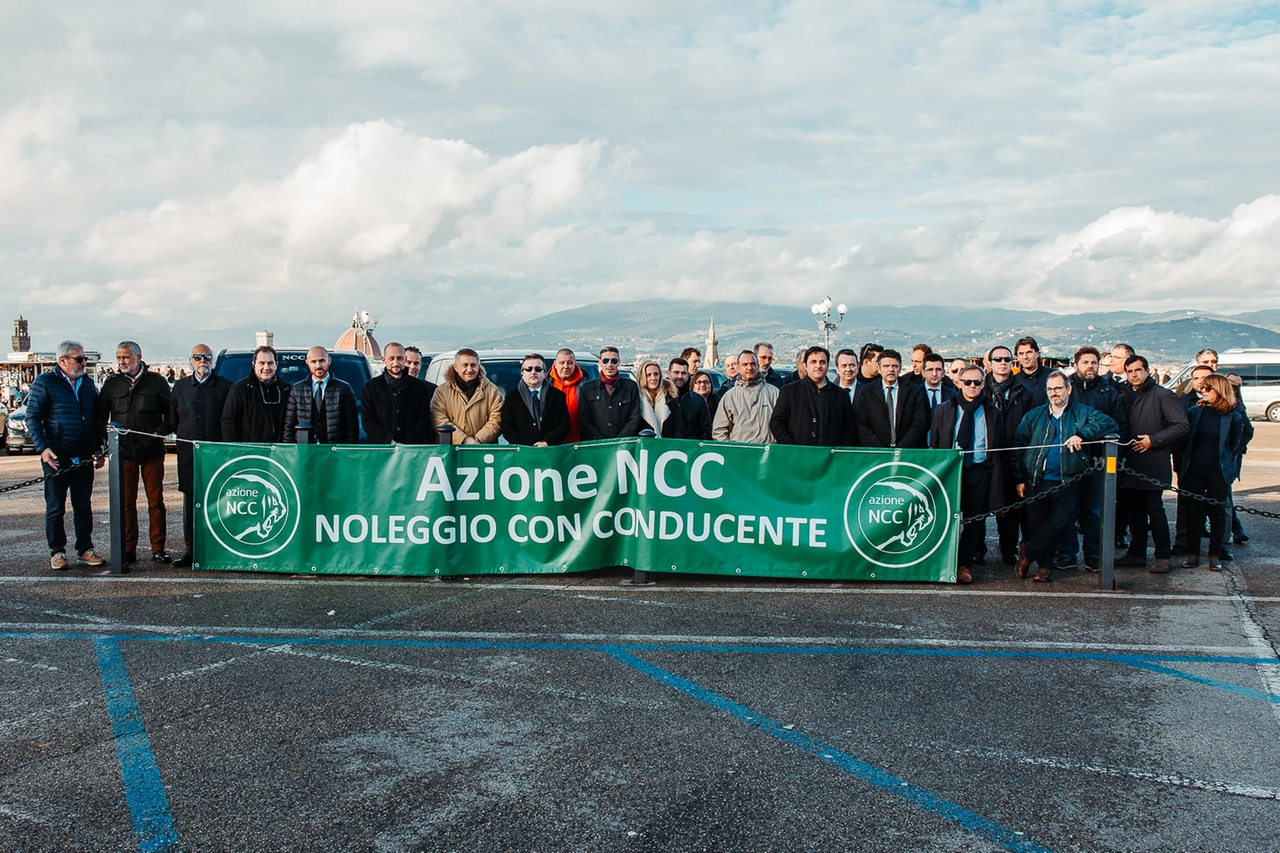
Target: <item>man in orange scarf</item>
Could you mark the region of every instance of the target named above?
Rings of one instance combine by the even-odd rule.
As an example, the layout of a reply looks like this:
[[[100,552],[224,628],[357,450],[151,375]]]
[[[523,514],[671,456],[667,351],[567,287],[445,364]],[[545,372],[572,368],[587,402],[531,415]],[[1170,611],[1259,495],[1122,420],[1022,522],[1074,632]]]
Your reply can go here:
[[[571,428],[565,443],[571,443],[582,440],[579,418],[579,387],[585,376],[581,368],[577,363],[574,353],[571,349],[565,348],[558,351],[551,372],[551,378],[554,386],[565,394],[570,417]]]

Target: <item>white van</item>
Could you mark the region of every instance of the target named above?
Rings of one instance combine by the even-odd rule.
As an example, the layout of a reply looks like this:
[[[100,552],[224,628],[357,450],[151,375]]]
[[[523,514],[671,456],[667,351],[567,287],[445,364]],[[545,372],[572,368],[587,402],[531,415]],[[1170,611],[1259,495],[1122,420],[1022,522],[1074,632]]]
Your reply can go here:
[[[1239,390],[1248,414],[1252,418],[1264,418],[1273,422],[1280,422],[1280,349],[1252,348],[1232,348],[1219,353],[1218,373],[1224,375],[1234,373],[1241,377],[1242,385]],[[1189,364],[1167,383],[1167,387],[1178,388],[1183,383],[1189,381],[1194,362]]]

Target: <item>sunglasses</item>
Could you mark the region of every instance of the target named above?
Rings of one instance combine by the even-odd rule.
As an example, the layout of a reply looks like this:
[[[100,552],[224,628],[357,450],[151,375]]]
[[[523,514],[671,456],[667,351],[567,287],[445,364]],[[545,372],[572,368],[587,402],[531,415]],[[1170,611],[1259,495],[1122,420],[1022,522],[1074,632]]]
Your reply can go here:
[[[989,359],[994,363],[999,363],[1012,362],[1013,358],[1009,356],[1001,357],[996,357],[994,356]]]
[[[961,380],[962,384],[969,387],[978,387],[983,384],[983,380],[980,379],[976,380],[969,379],[971,380]]]
[[[603,358],[602,356],[599,360],[601,364],[618,364],[620,361],[620,359],[616,357],[612,358]]]
[[[211,361],[213,357],[212,354],[201,354],[198,353],[190,355],[193,360],[204,361]]]
[[[82,364],[86,363],[86,356],[71,357],[73,356],[65,356],[61,358],[65,358],[78,364]]]
[[[529,373],[541,373],[545,372],[545,368],[542,366],[529,366],[525,367],[522,367],[522,372]]]

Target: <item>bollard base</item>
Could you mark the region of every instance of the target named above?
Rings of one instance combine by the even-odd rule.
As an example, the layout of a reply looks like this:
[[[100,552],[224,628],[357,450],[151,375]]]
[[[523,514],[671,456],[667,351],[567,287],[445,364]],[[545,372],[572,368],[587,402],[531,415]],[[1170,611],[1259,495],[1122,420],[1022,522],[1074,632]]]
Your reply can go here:
[[[642,585],[646,586],[651,585],[655,585],[655,581],[649,580],[647,571],[635,570],[632,579],[626,583],[633,586],[638,585]]]

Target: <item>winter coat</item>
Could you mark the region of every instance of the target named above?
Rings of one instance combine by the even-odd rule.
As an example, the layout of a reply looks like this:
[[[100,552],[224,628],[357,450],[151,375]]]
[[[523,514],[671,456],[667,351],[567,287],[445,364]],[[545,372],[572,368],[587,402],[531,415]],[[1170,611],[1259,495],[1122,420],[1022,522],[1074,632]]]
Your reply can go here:
[[[541,415],[541,422],[536,421],[530,406],[532,398],[527,401],[521,390],[523,383],[519,383],[508,391],[504,400],[501,415],[501,434],[509,444],[531,446],[540,441],[544,441],[553,446],[565,443],[571,427],[566,395],[549,382],[544,382],[539,390]]]
[[[171,391],[168,381],[142,364],[136,381],[131,380],[125,373],[117,372],[106,379],[97,397],[97,414],[104,430],[108,422],[116,422],[133,431],[164,436],[170,432],[169,421],[171,405]],[[121,434],[119,441],[120,456],[124,459],[139,460],[165,456],[164,439],[134,434]]]
[[[751,383],[739,378],[721,400],[713,424],[713,439],[717,441],[728,441],[771,444],[775,442],[769,423],[779,395],[778,389],[759,377]]]
[[[1004,506],[1004,465],[999,463],[1000,458],[1010,454],[995,452],[1007,446],[1004,442],[1005,433],[1002,414],[989,400],[984,400],[982,410],[986,427],[986,448],[992,472],[988,497],[987,512]],[[936,449],[956,448],[956,425],[960,411],[958,394],[954,394],[935,409],[930,429],[930,447]]]
[[[1070,401],[1093,408],[1112,418],[1117,424],[1117,434],[1122,442],[1128,439],[1128,418],[1124,397],[1111,382],[1098,378],[1087,382],[1077,374],[1071,377],[1072,390]],[[1093,455],[1098,456],[1106,454],[1100,446],[1095,446]]]
[[[291,393],[291,387],[275,375],[265,386],[254,373],[235,383],[228,394],[222,415],[222,429],[223,441],[234,442],[275,443],[280,442],[283,429],[285,412]]]
[[[1013,446],[1017,430],[1025,414],[1035,407],[1032,392],[1013,376],[1002,392],[996,392],[994,377],[988,376],[986,388],[987,398],[1000,409],[1005,429],[1004,446],[1009,447]]]
[[[567,408],[570,419],[570,431],[565,441],[570,443],[581,440],[582,436],[580,425],[579,400],[579,390],[586,376],[580,366],[575,365],[575,373],[570,379],[566,380],[561,379],[553,366],[550,372],[553,385],[565,395]]]
[[[711,409],[712,403],[705,398],[691,390],[686,389],[680,399],[681,414],[684,420],[686,435],[682,437],[704,441],[710,441],[712,437],[712,425],[713,413]]]
[[[1033,488],[1042,480],[1050,449],[1043,446],[1051,443],[1055,434],[1050,406],[1046,404],[1033,409],[1023,418],[1015,436],[1014,447],[1021,448],[1012,452],[1015,483],[1024,483]],[[1062,414],[1060,423],[1062,443],[1075,435],[1087,442],[1098,440],[1118,429],[1115,421],[1097,410],[1068,399]],[[1083,446],[1078,452],[1061,447],[1061,477],[1065,480],[1086,470],[1092,464],[1089,449]]]
[[[597,378],[582,384],[579,391],[579,420],[583,440],[594,440],[636,436],[645,428],[641,412],[640,389],[635,381],[619,376],[612,396],[607,392],[601,379]]]
[[[297,442],[297,426],[301,423],[311,423],[310,443],[339,444],[357,444],[360,440],[359,413],[353,391],[349,384],[330,374],[326,380],[324,394],[324,430],[319,429],[312,416],[313,398],[313,378],[309,377],[294,384],[287,404],[282,433],[282,443],[292,444]]]
[[[1019,371],[1014,377],[1015,381],[1027,388],[1033,397],[1034,406],[1048,405],[1047,385],[1048,375],[1052,371],[1041,364],[1032,376],[1024,370]]]
[[[1228,484],[1232,483],[1238,476],[1237,460],[1243,437],[1245,419],[1237,409],[1233,409],[1228,415],[1223,416],[1218,435],[1218,460],[1224,481]],[[1198,438],[1198,430],[1206,408],[1196,404],[1188,412],[1189,431],[1186,437],[1179,442],[1174,452],[1174,466],[1180,478],[1186,475],[1192,462],[1192,449]]]
[[[487,378],[483,365],[479,370],[479,384],[469,400],[458,386],[456,368],[451,365],[446,371],[444,384],[438,388],[430,404],[432,427],[437,430],[445,424],[453,424],[452,444],[461,444],[467,436],[472,436],[481,444],[497,444],[501,431],[501,419],[504,402],[502,392]]]
[[[362,388],[361,415],[367,442],[371,444],[398,444],[420,445],[437,443],[437,435],[433,427],[430,406],[437,387],[434,383],[416,379],[404,374],[399,387],[400,393],[393,393],[390,378],[385,372],[365,382]]]
[[[1129,408],[1129,439],[1135,439],[1143,434],[1150,437],[1153,447],[1145,452],[1139,452],[1131,446],[1122,448],[1125,468],[1156,479],[1163,484],[1163,488],[1170,488],[1172,484],[1171,456],[1175,445],[1189,433],[1190,427],[1186,411],[1173,392],[1159,385],[1153,377],[1148,377],[1143,385],[1132,392]],[[1158,487],[1128,476],[1122,469],[1118,484],[1120,488],[1153,491]]]
[[[221,416],[233,383],[212,372],[203,383],[197,383],[192,375],[178,379],[172,389],[169,421],[171,429],[180,440],[177,444],[177,466],[179,491],[191,493],[194,487],[193,474],[194,448],[190,441],[206,441],[219,442],[223,440]]]
[[[780,391],[769,422],[770,430],[776,443],[808,446],[845,447],[856,446],[853,410],[846,390],[829,382],[819,387],[811,379],[806,379],[785,385]],[[825,403],[825,413],[820,408],[820,401]]]
[[[26,424],[29,435],[37,452],[51,449],[60,461],[74,458],[87,459],[100,451],[106,440],[105,422],[98,421],[96,409],[98,390],[90,376],[82,377],[78,391],[74,391],[59,367],[52,371],[41,374],[33,382],[26,398]]]
[[[883,381],[875,381],[861,386],[855,394],[854,413],[858,445],[871,448],[925,448],[927,441],[929,405],[919,385],[897,382],[895,396],[895,443],[890,442],[889,416]]]

